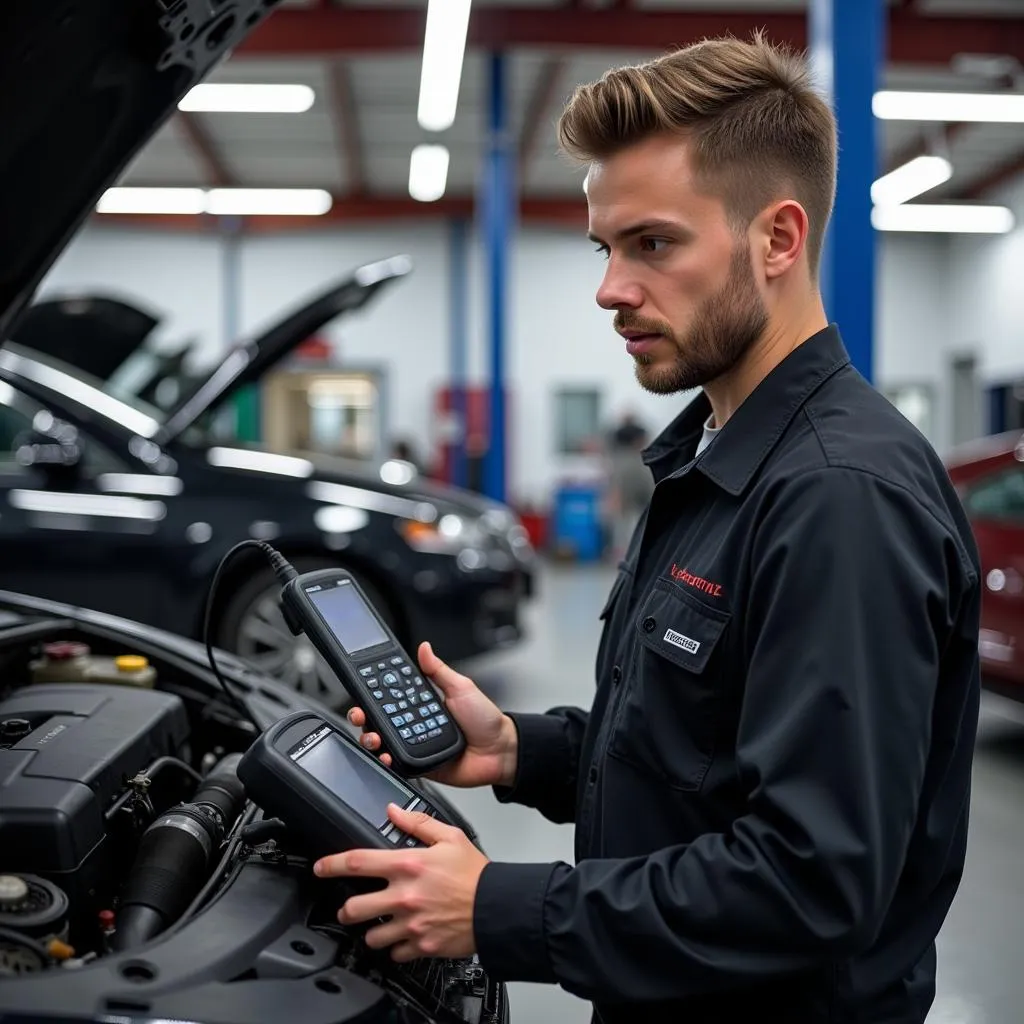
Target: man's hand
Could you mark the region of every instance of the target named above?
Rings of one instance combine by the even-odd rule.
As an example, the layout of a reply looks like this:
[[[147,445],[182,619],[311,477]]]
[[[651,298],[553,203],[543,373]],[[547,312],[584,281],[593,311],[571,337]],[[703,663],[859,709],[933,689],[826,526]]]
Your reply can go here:
[[[437,656],[429,643],[423,642],[418,649],[419,664],[423,673],[429,677],[444,697],[446,713],[458,723],[466,737],[466,748],[459,757],[427,775],[431,780],[459,787],[473,787],[514,784],[518,752],[518,735],[514,724],[476,685],[471,679],[455,671]],[[375,732],[365,732],[360,740],[366,749],[377,752],[381,749],[381,737]],[[351,708],[348,714],[349,722],[360,728],[366,727],[366,716],[361,708]],[[390,766],[392,762],[390,754],[382,752],[379,757],[383,763]]]
[[[488,860],[461,831],[419,812],[409,812],[389,804],[389,818],[399,829],[429,844],[428,849],[356,850],[323,858],[313,866],[316,876],[383,878],[388,882],[386,889],[349,898],[338,912],[338,922],[350,925],[387,916],[391,919],[368,930],[364,940],[372,948],[392,947],[392,959],[401,963],[421,957],[466,957],[474,954],[473,911],[478,882]]]

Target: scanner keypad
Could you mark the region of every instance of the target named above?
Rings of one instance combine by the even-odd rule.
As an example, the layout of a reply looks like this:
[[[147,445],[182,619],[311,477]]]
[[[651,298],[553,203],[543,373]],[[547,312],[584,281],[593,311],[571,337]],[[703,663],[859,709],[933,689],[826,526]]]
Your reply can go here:
[[[412,747],[439,737],[448,721],[434,691],[414,667],[401,656],[392,656],[387,659],[368,663],[358,668],[359,676],[369,695],[389,718],[406,745]]]

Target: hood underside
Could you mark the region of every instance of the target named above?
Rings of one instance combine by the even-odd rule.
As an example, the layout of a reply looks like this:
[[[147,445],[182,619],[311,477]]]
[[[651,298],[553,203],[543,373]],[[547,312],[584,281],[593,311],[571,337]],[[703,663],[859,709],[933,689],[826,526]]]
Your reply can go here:
[[[0,342],[6,338],[42,278],[107,187],[113,185],[133,157],[174,111],[180,98],[201,79],[275,6],[277,0],[3,0],[0,10],[0,190]]]

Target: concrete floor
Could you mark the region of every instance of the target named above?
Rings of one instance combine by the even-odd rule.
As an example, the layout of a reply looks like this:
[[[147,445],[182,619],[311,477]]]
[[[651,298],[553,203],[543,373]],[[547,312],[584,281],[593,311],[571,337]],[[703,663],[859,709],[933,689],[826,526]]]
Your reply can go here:
[[[978,738],[970,841],[965,877],[939,940],[938,994],[928,1024],[1011,1024],[1024,1018],[1024,977],[1019,956],[1024,944],[1024,895],[1016,896],[1024,838],[1024,708],[986,695]],[[613,578],[608,567],[543,567],[540,595],[527,612],[530,639],[513,649],[459,666],[506,709],[540,711],[557,704],[590,705],[593,689],[593,666],[598,634],[598,614]],[[572,861],[572,827],[553,825],[525,807],[497,805],[489,791],[450,791],[456,803],[472,818],[492,859],[535,862]],[[555,986],[511,984],[512,1024],[530,1021],[581,1024],[590,1020],[589,1007]]]

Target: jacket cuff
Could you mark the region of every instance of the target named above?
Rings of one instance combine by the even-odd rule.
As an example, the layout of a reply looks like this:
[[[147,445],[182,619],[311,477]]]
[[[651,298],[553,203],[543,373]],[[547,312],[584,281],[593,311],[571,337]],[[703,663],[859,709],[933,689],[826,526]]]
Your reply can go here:
[[[542,800],[549,799],[552,792],[573,784],[573,754],[562,719],[554,715],[509,713],[518,734],[517,763],[515,781],[511,787],[497,786],[493,787],[496,798],[502,803],[518,803],[535,808]]]
[[[474,905],[473,922],[475,945],[480,962],[489,975],[500,981],[524,981],[555,984],[556,979],[548,952],[544,920],[544,903],[553,875],[560,870],[570,870],[566,864],[516,864],[491,862],[486,865],[479,879]]]

